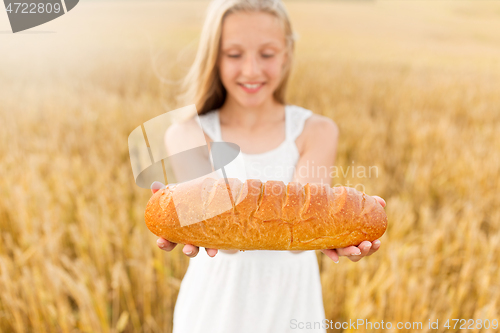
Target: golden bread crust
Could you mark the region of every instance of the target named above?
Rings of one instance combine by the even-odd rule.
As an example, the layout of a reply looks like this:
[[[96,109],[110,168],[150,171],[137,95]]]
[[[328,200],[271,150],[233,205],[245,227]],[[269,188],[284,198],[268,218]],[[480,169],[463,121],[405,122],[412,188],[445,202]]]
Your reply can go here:
[[[365,240],[374,241],[383,235],[387,227],[387,216],[383,208],[376,199],[349,187],[330,187],[325,184],[309,183],[303,186],[295,181],[285,185],[282,181],[268,181],[263,184],[260,180],[250,179],[244,182],[234,178],[216,180],[208,178],[201,182],[185,183],[168,187],[155,193],[148,202],[145,213],[145,222],[151,232],[172,242],[225,250],[308,250],[342,248],[352,245],[356,246]],[[181,209],[194,209],[199,214],[211,216],[199,222],[181,226],[176,208]],[[227,198],[228,192],[233,207],[219,214],[221,207],[227,207]],[[175,204],[172,197],[175,191]]]

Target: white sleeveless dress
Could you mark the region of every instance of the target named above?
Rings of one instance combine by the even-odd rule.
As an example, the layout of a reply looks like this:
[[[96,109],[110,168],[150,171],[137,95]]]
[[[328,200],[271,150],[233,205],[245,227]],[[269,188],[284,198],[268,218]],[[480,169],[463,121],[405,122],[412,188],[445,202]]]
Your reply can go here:
[[[257,333],[314,332],[326,333],[325,329],[321,328],[302,330],[296,327],[299,322],[323,322],[325,318],[318,264],[315,251],[306,251],[299,253],[293,253],[289,251],[239,251],[233,254],[220,250],[214,258],[209,257],[204,249],[200,248],[198,255],[190,260],[187,271],[182,281],[174,310],[173,333]],[[286,184],[292,180],[294,168],[299,158],[299,154],[295,141],[303,129],[305,120],[311,115],[312,111],[293,105],[285,106],[286,139],[279,147],[261,154],[241,154],[245,165],[246,179],[259,179],[263,182],[270,180],[281,180]],[[215,142],[222,142],[218,110],[199,116],[203,131]],[[231,172],[226,170],[228,177],[232,177]],[[278,170],[273,176],[272,170]]]

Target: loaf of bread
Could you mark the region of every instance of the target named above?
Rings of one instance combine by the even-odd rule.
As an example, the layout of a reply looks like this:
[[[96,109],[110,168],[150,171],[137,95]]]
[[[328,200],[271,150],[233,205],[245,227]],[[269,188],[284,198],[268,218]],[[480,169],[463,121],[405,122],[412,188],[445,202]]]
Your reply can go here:
[[[308,250],[341,248],[353,245],[357,247],[363,240],[374,241],[383,235],[387,226],[387,217],[383,208],[376,199],[350,187],[331,187],[325,184],[309,183],[303,186],[296,182],[291,182],[286,185],[280,181],[268,181],[263,184],[260,180],[252,179],[242,182],[237,178],[221,179],[206,178],[203,182],[187,182],[180,186],[174,185],[158,191],[149,200],[145,213],[145,222],[151,232],[174,243],[189,244],[201,247],[228,250]],[[178,210],[187,208],[198,208],[211,217],[186,225],[179,221]],[[222,204],[221,197],[231,197],[229,209],[211,216],[208,212],[217,210]]]

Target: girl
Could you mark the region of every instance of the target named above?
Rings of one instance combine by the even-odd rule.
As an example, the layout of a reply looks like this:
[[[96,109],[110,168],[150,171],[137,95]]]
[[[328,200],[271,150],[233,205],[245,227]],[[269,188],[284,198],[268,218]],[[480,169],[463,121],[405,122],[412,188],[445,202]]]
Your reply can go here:
[[[329,170],[334,164],[337,147],[338,129],[334,121],[303,108],[285,103],[285,94],[293,58],[294,38],[287,11],[280,0],[215,0],[210,3],[195,61],[185,80],[186,98],[195,101],[206,142],[223,141],[236,143],[240,147],[248,178],[289,182],[332,184],[328,174],[321,175],[310,170],[299,172],[313,161],[317,170]],[[186,244],[182,250],[191,260],[180,288],[174,312],[174,333],[297,332],[308,322],[316,324],[306,332],[327,332],[321,324],[325,318],[318,265],[315,251],[230,251],[206,249],[208,256],[197,256],[200,248]],[[378,251],[380,240],[340,249],[323,249],[323,253],[336,262],[340,256],[346,256],[353,262]],[[170,127],[166,135],[166,143],[183,144],[174,139],[181,133],[185,135],[191,126]],[[157,244],[163,250],[170,251],[177,245],[159,237]],[[156,182],[152,186],[153,194],[162,185]],[[384,207],[383,199],[376,197]]]

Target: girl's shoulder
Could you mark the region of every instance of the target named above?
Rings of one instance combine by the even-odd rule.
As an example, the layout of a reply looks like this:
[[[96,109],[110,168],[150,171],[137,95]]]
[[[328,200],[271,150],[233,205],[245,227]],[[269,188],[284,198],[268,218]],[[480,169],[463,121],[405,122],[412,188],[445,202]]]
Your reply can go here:
[[[171,155],[199,146],[206,144],[208,142],[212,141],[201,129],[200,125],[194,116],[184,121],[175,123],[169,126],[165,132],[164,138],[164,142],[170,156]]]
[[[304,126],[301,134],[297,137],[296,142],[298,148],[299,146],[299,151],[302,151],[308,147],[315,146],[320,146],[327,142],[337,142],[339,131],[337,124],[330,118],[313,112],[312,111],[296,105],[290,105],[297,110],[296,111],[304,114],[308,114],[308,116],[304,123]]]
[[[307,117],[304,124],[304,128],[303,132],[314,133],[315,130],[320,130],[321,132],[338,133],[338,126],[331,118],[315,113],[312,111],[303,107],[295,105],[288,105],[288,107],[292,109],[294,114],[302,115]]]

